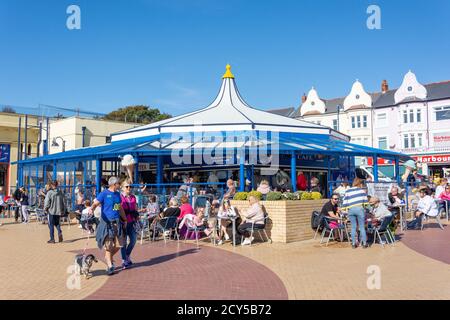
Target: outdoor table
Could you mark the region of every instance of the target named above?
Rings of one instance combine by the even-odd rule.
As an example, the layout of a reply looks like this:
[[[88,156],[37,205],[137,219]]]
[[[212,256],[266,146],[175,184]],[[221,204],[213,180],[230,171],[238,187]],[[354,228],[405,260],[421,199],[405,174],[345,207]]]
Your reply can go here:
[[[217,216],[218,222],[219,229],[221,225],[221,220],[228,220],[232,221],[233,237],[233,246],[236,246],[236,222],[237,216],[221,216],[223,217]]]

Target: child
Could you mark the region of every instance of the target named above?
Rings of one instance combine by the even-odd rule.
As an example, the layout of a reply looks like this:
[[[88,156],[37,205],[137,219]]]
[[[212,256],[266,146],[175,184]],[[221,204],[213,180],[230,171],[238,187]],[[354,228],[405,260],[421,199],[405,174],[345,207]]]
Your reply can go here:
[[[85,209],[83,209],[81,216],[81,220],[80,220],[82,228],[85,230],[89,231],[90,234],[94,233],[94,229],[93,229],[92,225],[94,221],[95,217],[94,215],[89,213],[91,207],[91,203],[90,200],[86,200],[84,203],[85,207]]]

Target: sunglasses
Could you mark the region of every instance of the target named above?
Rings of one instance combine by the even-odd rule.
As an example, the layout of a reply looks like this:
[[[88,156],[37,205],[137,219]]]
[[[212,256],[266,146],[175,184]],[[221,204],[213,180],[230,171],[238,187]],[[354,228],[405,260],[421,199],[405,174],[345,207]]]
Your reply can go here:
[[[332,200],[339,200],[339,198],[332,198]]]
[[[128,189],[132,187],[128,185],[129,186],[125,186],[123,187]]]

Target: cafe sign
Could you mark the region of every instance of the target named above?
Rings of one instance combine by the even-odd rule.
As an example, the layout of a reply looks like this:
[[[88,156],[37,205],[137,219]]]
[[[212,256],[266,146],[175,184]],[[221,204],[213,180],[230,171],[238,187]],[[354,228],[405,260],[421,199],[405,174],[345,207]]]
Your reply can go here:
[[[450,162],[450,154],[438,155],[440,154],[436,155],[431,155],[417,156],[413,156],[412,158],[417,161],[423,163],[446,163]]]
[[[9,163],[10,161],[10,145],[8,144],[0,144],[0,163]]]

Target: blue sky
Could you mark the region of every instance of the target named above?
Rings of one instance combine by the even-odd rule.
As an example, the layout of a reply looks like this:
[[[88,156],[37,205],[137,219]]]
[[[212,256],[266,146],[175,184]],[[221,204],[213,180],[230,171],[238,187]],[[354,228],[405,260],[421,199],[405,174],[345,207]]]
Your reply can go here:
[[[232,65],[238,86],[244,98],[250,105],[263,109],[291,106],[298,106],[302,94],[314,86],[323,99],[347,95],[355,78],[359,79],[368,91],[378,91],[382,80],[387,79],[391,88],[399,86],[405,73],[411,69],[422,83],[450,80],[450,0],[417,1],[313,0],[272,1],[242,0],[34,0],[0,0],[0,104],[24,106],[36,106],[40,103],[63,107],[78,108],[105,113],[122,106],[136,104],[146,104],[175,115],[207,105],[216,96],[227,62]],[[81,30],[69,31],[66,27],[66,9],[71,3],[81,7]],[[372,3],[381,7],[381,30],[369,30],[366,26],[367,8]]]

